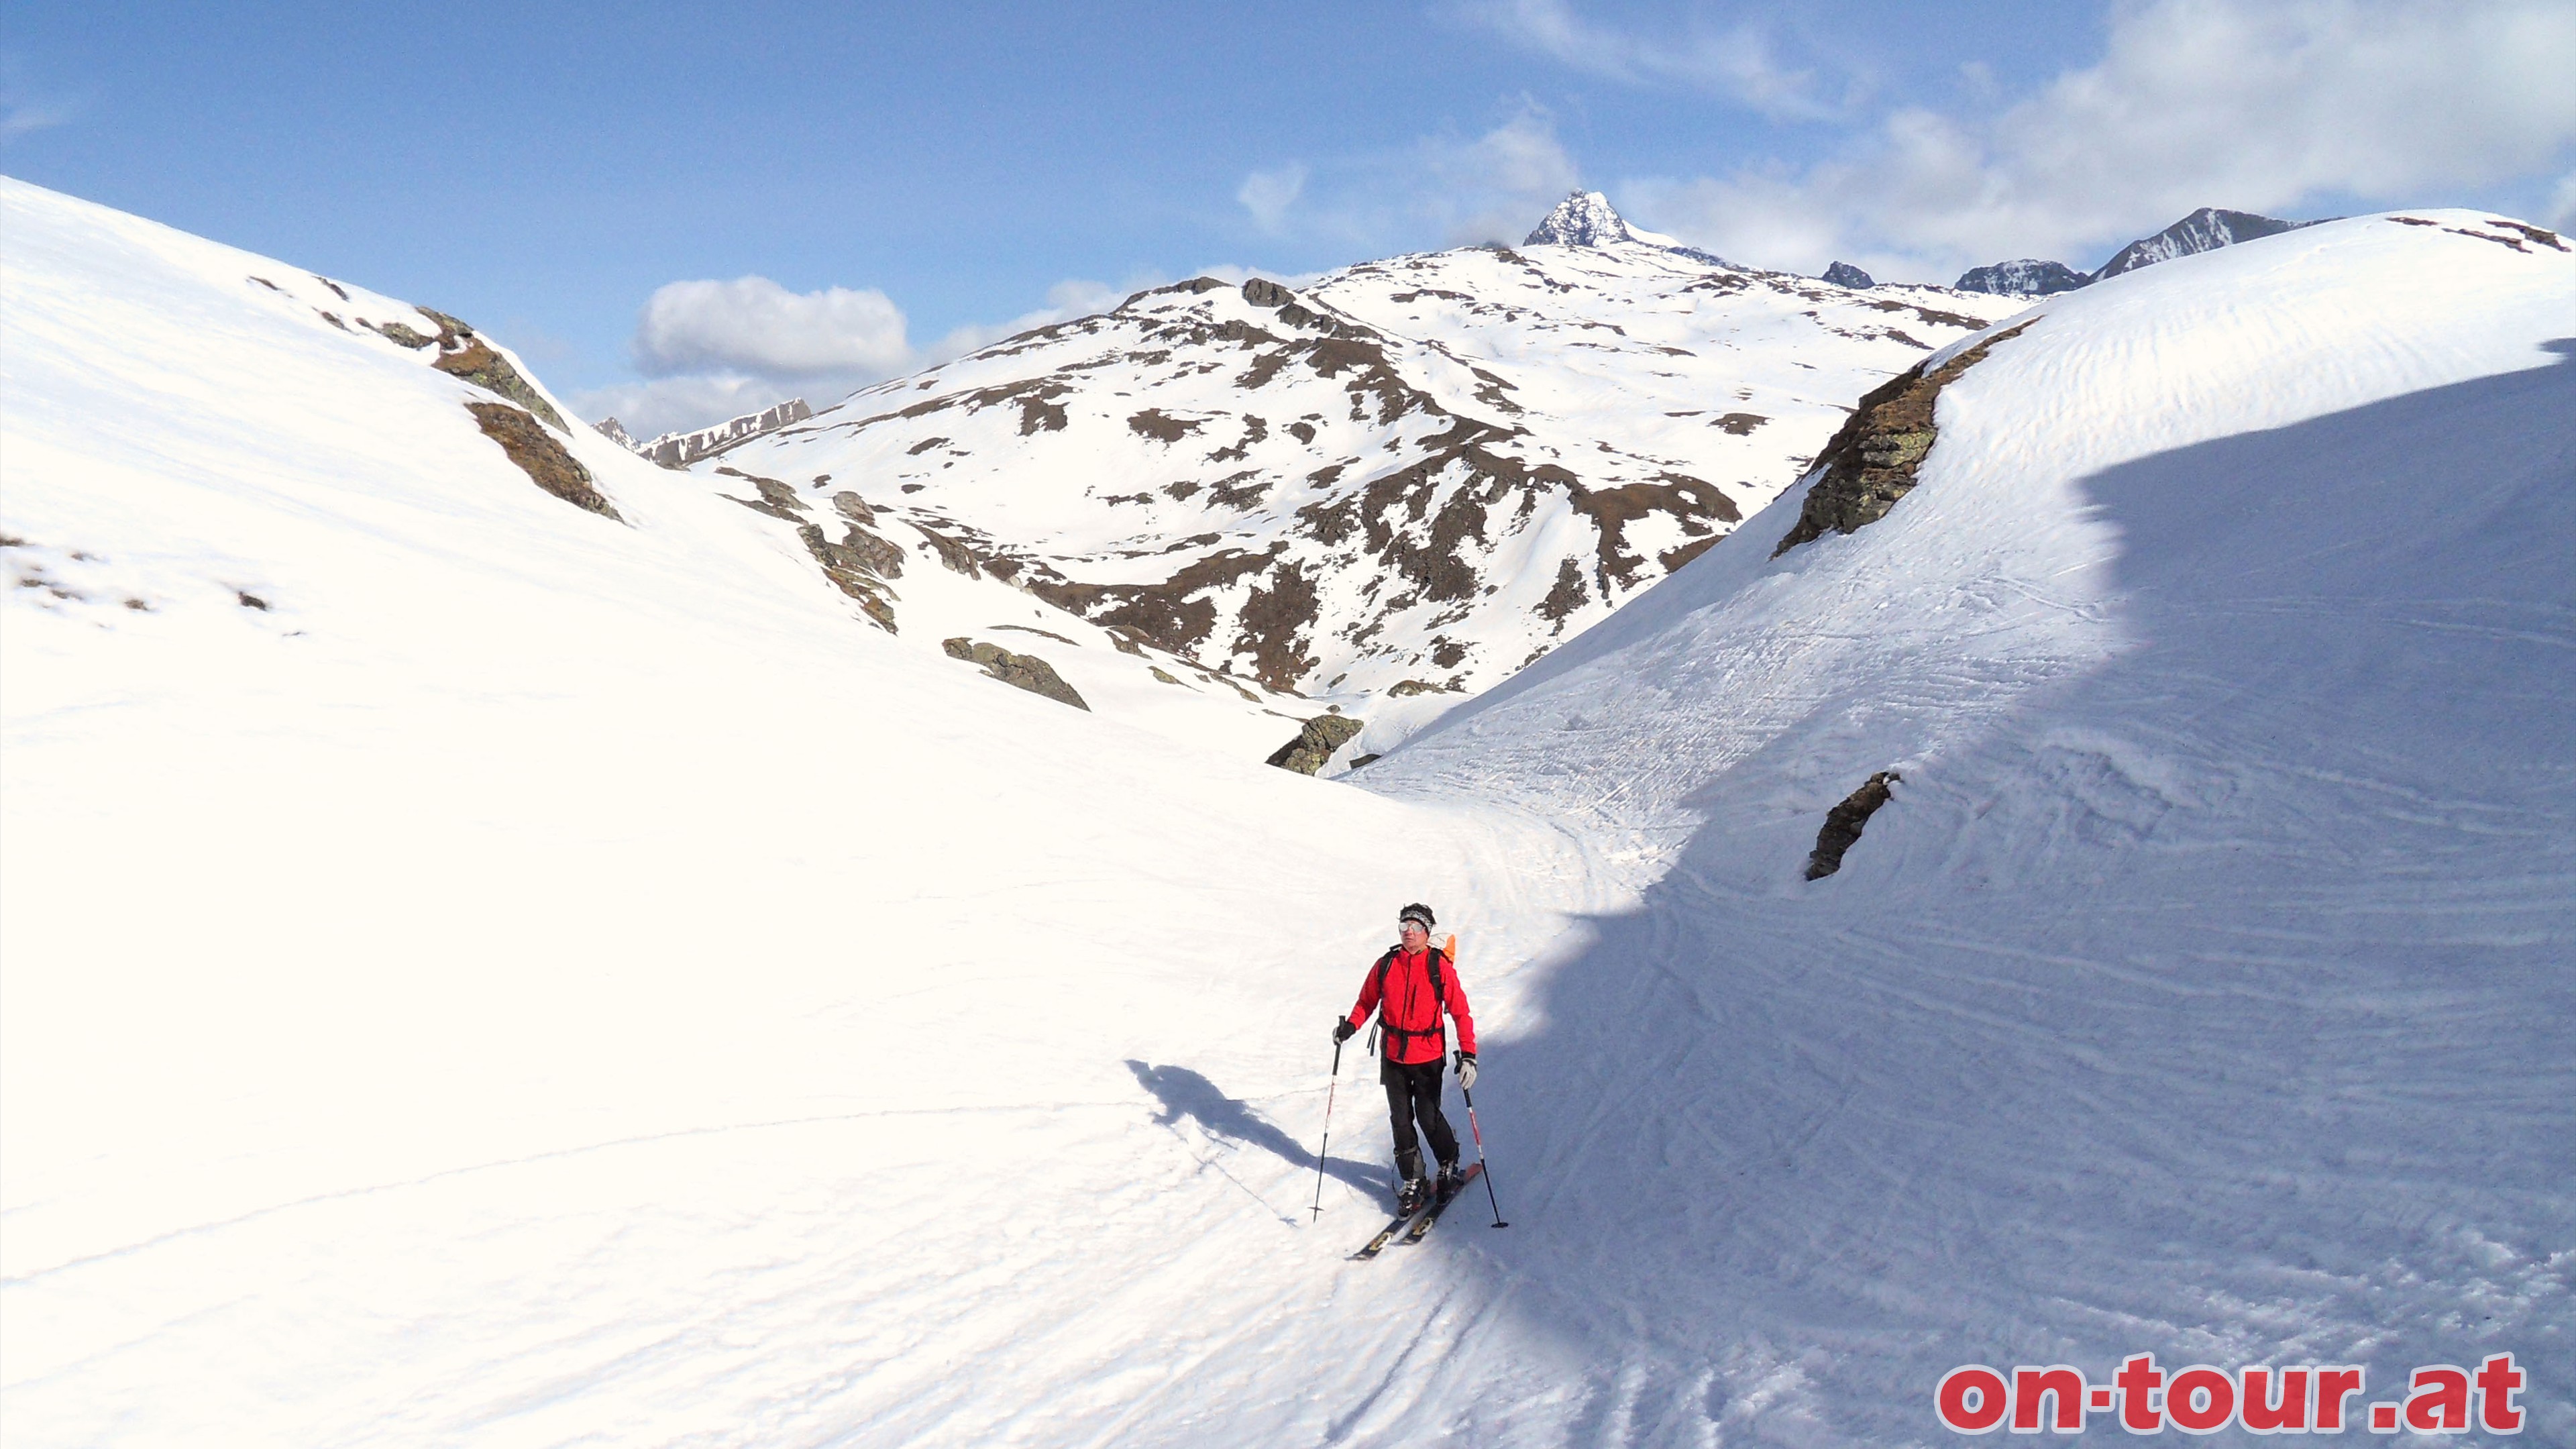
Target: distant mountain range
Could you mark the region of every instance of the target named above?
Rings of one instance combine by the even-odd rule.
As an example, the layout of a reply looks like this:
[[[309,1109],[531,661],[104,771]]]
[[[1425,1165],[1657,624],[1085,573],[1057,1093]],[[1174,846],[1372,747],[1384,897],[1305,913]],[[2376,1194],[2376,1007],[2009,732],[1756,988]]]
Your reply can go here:
[[[2022,259],[1972,268],[1954,284],[1959,290],[2030,298],[2069,291],[2146,266],[2316,224],[2312,222],[2290,221],[2245,212],[2203,207],[2152,236],[2129,243],[2094,273],[2082,273],[2053,260]]]
[[[763,410],[739,416],[701,430],[667,432],[646,443],[635,440],[614,416],[599,421],[594,427],[621,446],[666,468],[683,468],[705,459],[712,458],[741,443],[812,416],[811,408],[803,398],[791,398]]]

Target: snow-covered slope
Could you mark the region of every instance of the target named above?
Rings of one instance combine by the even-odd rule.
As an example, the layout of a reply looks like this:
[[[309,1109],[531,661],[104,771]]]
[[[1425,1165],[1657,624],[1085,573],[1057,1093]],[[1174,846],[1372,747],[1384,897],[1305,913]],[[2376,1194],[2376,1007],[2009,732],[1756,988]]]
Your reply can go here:
[[[0,544],[17,585],[0,602],[0,1143],[0,1338],[12,1445],[1053,1438],[1157,1421],[1141,1392],[1162,1340],[1196,1362],[1229,1228],[1282,1232],[1314,1169],[1289,1136],[1322,1101],[1323,1026],[1405,898],[1436,898],[1501,966],[1536,951],[1556,868],[1579,891],[1580,857],[1545,831],[1398,805],[1268,768],[1203,721],[1156,731],[1111,670],[1182,705],[1205,698],[1113,648],[1035,643],[1095,704],[1088,713],[980,678],[907,621],[998,596],[1036,627],[1087,631],[1006,586],[911,559],[892,636],[815,578],[817,563],[744,480],[664,472],[584,428],[545,429],[616,516],[548,496],[476,422],[495,395],[355,319],[430,326],[402,303],[16,182],[0,182],[9,344],[0,356]],[[1336,1146],[1336,1225],[1385,1169]],[[1295,730],[1238,699],[1205,706],[1280,740]],[[1228,1162],[1220,1136],[1249,1129],[1279,1154]],[[1512,861],[1521,905],[1466,885]],[[1236,1279],[1233,1322],[1281,1281]],[[1297,1238],[1301,1262],[1332,1261],[1334,1233]],[[1365,1112],[1337,1139],[1366,1149]]]
[[[1876,522],[1773,553],[1800,513],[1795,491],[1648,595],[1363,774],[1390,794],[1508,798],[1628,852],[1646,896],[1564,952],[1542,1014],[1479,1100],[1525,1124],[1507,1284],[1460,1289],[1439,1390],[1452,1410],[1538,1392],[1532,1376],[1497,1367],[1502,1319],[1528,1317],[1584,1348],[1596,1415],[1569,1438],[1680,1444],[1701,1430],[1795,1443],[1936,1444],[1928,1387],[1953,1365],[2080,1364],[2098,1384],[2130,1352],[2175,1364],[2365,1363],[2373,1400],[2401,1397],[2407,1368],[2515,1351],[2532,1376],[2530,1442],[2576,1442],[2576,809],[2576,257],[2559,237],[2477,213],[2435,211],[2339,221],[2164,264],[2051,300],[1942,390],[1917,486]],[[1827,811],[1883,770],[1901,777],[1835,875],[1804,878]]]
[[[1206,278],[1134,296],[1113,312],[1037,330],[916,376],[872,387],[804,423],[728,451],[724,465],[821,490],[855,487],[876,508],[955,538],[1039,597],[1274,690],[1296,690],[1371,721],[1348,754],[1382,752],[1423,717],[1501,679],[1684,561],[1790,482],[1862,390],[2019,303],[1919,287],[1852,291],[1808,278],[1727,268],[1623,240],[1409,256],[1343,269],[1298,292],[1258,278],[1237,288]]]

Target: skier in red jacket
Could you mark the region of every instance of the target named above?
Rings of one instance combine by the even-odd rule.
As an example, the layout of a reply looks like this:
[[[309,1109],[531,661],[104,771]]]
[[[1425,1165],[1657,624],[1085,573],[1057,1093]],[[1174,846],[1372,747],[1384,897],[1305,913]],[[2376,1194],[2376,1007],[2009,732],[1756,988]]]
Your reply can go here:
[[[1441,1189],[1453,1192],[1458,1184],[1458,1143],[1440,1107],[1442,1069],[1447,1051],[1443,1010],[1457,1022],[1459,1047],[1454,1061],[1463,1088],[1472,1086],[1477,1073],[1474,1030],[1468,1001],[1449,957],[1430,946],[1429,933],[1436,921],[1430,907],[1417,903],[1404,906],[1398,919],[1401,942],[1370,968],[1352,1012],[1335,1022],[1332,1036],[1337,1046],[1354,1035],[1373,1010],[1379,1013],[1382,1042],[1381,1081],[1388,1095],[1396,1163],[1402,1182],[1398,1208],[1408,1212],[1425,1202],[1432,1188],[1425,1180],[1415,1124],[1417,1117],[1437,1159]]]

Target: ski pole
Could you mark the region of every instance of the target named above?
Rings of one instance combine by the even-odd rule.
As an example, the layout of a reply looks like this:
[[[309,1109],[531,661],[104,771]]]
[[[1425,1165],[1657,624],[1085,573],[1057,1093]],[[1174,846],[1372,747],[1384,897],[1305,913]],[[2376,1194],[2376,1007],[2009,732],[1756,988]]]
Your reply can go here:
[[[1312,1213],[1319,1217],[1329,1141],[1329,1127],[1338,1081],[1338,1063],[1343,1043],[1336,1041],[1334,1049],[1332,1083],[1328,1090],[1328,1102],[1323,1135],[1323,1145],[1318,1154],[1318,1184]]]
[[[1461,1092],[1470,1117],[1471,1129],[1479,1154],[1480,1177],[1487,1182],[1489,1199],[1495,1215],[1494,1228],[1507,1228],[1508,1224],[1500,1213],[1489,1165],[1487,1161],[1473,1103],[1471,1090],[1462,1085]]]

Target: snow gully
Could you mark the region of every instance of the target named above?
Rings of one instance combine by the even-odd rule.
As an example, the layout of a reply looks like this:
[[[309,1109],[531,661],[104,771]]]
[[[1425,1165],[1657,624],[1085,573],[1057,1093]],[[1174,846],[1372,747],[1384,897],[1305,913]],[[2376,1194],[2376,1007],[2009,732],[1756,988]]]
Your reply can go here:
[[[2118,1426],[2135,1435],[2172,1429],[2203,1436],[2237,1424],[2250,1433],[2341,1433],[2348,1427],[2366,1427],[2371,1433],[2465,1433],[2471,1429],[2472,1385],[2477,1399],[2477,1427],[2493,1435],[2519,1434],[2526,1416],[2514,1400],[2527,1378],[2509,1352],[2487,1356],[2475,1372],[2450,1364],[2418,1366],[2408,1375],[2406,1399],[2368,1402],[2357,1423],[2348,1423],[2346,1401],[2367,1390],[2365,1366],[2244,1366],[2233,1375],[2210,1365],[2193,1365],[2165,1374],[2150,1354],[2130,1354],[2108,1384],[2089,1384],[2081,1369],[2068,1365],[2016,1366],[2010,1376],[1985,1365],[1964,1365],[1945,1373],[1936,1392],[1936,1413],[1942,1425],[1960,1434],[1981,1435],[2007,1424],[2014,1433],[2082,1434],[2089,1414],[2117,1412]]]

